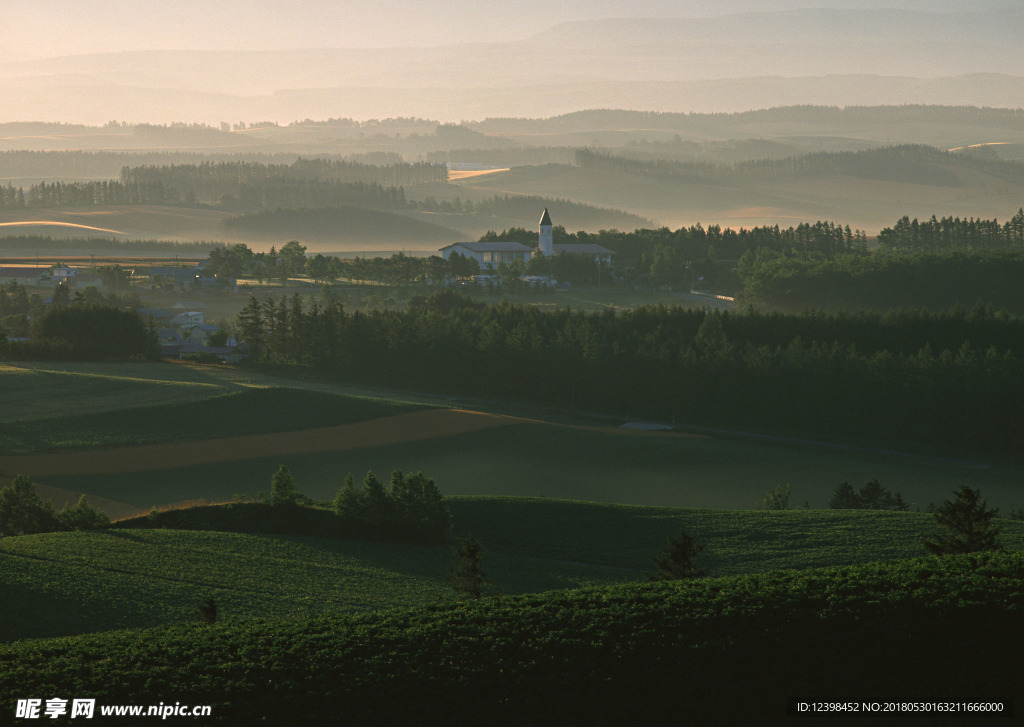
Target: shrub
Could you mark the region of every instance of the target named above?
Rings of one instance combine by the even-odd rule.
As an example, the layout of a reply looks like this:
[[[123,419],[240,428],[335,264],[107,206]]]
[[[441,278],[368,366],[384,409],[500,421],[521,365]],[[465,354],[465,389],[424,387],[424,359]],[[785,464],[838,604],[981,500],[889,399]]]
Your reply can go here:
[[[786,485],[779,485],[765,495],[762,502],[764,509],[769,510],[786,510],[790,509],[790,500],[792,493],[792,486],[788,484]]]

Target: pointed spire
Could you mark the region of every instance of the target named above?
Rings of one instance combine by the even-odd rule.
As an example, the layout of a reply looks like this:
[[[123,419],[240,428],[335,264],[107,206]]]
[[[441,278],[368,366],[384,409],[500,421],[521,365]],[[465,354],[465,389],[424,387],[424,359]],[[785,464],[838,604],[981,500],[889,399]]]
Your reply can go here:
[[[540,218],[539,226],[551,226],[552,224],[550,216],[547,208],[545,208],[541,220]]]

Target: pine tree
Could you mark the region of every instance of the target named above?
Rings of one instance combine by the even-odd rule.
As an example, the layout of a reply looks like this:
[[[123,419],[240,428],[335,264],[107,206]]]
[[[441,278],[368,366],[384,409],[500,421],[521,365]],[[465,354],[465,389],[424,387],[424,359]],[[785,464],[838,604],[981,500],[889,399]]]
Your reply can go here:
[[[838,485],[829,502],[830,509],[858,509],[864,506],[862,502],[849,483],[845,481]]]
[[[992,521],[998,513],[998,508],[992,509],[988,508],[979,491],[962,484],[954,493],[954,501],[947,500],[935,510],[934,515],[937,523],[942,530],[934,539],[926,540],[924,544],[929,551],[936,554],[970,553],[991,550],[998,550],[1003,547],[996,540],[1002,527],[993,526]]]
[[[382,525],[390,522],[392,510],[392,504],[383,483],[373,472],[369,471],[363,481],[363,489],[359,496],[359,501],[362,517],[367,523],[375,525]]]
[[[56,514],[63,530],[88,530],[103,527],[109,524],[109,517],[88,503],[86,496],[83,494],[74,506],[67,504]]]
[[[272,476],[271,483],[271,505],[295,504],[299,498],[294,480],[287,468],[282,464],[276,473]]]
[[[677,580],[702,576],[705,572],[698,568],[697,561],[699,553],[703,550],[703,545],[697,545],[692,536],[684,531],[677,537],[669,539],[669,543],[660,556],[653,558],[659,572],[655,575],[648,575],[649,580],[655,581],[664,580]]]
[[[360,510],[359,495],[355,488],[354,477],[350,472],[346,477],[343,485],[339,490],[334,499],[333,504],[334,512],[338,515],[344,517],[359,518]]]
[[[457,565],[450,570],[451,575],[449,582],[460,598],[478,599],[482,597],[484,587],[490,583],[481,566],[481,561],[484,551],[480,541],[471,534],[463,539],[458,539],[455,548],[459,561]]]

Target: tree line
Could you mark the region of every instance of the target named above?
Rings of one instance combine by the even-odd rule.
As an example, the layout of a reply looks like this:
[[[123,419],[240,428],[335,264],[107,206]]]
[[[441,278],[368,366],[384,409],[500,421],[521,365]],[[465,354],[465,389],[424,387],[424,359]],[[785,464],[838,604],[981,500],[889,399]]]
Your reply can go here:
[[[134,310],[120,308],[99,293],[95,298],[84,296],[72,302],[64,286],[58,286],[49,307],[33,316],[28,326],[28,340],[8,340],[0,335],[0,358],[11,360],[72,360],[87,361],[155,359],[159,357],[159,344],[155,329]],[[25,315],[19,312],[25,305],[17,293],[4,295],[15,317]]]
[[[950,217],[937,218],[933,215],[929,220],[923,222],[904,216],[892,227],[886,227],[879,232],[878,239],[880,250],[887,252],[919,253],[923,252],[968,251],[1010,248],[1024,250],[1024,208],[1020,208],[1012,218],[1001,225],[997,220],[965,219]]]
[[[300,298],[250,300],[237,321],[243,338],[251,343],[254,362],[304,365],[346,379],[503,399],[528,400],[628,416],[715,426],[783,431],[884,442],[915,443],[948,451],[993,451],[1013,455],[1019,449],[1015,434],[1024,424],[1024,353],[1020,349],[1020,319],[1003,316],[985,317],[959,345],[945,346],[965,329],[964,314],[951,313],[936,317],[894,312],[882,320],[869,315],[801,316],[714,313],[649,307],[617,314],[546,311],[512,304],[486,305],[450,292],[412,300],[406,311],[346,312],[339,303],[308,305]]]
[[[829,311],[852,310],[885,311],[894,308],[925,308],[936,310],[951,308],[973,309],[979,305],[1024,315],[1024,291],[1020,284],[1024,270],[1024,250],[999,250],[995,251],[875,254],[862,256],[841,256],[828,260],[806,256],[787,256],[766,249],[745,254],[738,264],[739,290],[738,299],[744,303],[788,311],[813,309]]]
[[[290,164],[271,164],[254,161],[208,161],[194,164],[152,165],[122,168],[119,179],[89,182],[43,182],[30,186],[28,191],[10,184],[0,188],[0,209],[77,206],[143,204],[212,204],[259,209],[279,207],[312,207],[341,204],[351,204],[403,208],[407,206],[401,185],[447,181],[446,165],[425,162],[376,165],[344,160],[299,158]]]

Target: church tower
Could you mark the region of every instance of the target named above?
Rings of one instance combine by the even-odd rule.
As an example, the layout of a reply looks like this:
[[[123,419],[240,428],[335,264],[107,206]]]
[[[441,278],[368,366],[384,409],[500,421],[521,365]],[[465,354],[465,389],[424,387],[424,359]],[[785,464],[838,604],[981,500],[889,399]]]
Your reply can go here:
[[[549,256],[553,255],[553,236],[551,219],[547,208],[545,208],[539,223],[539,227],[538,250],[542,255]]]

